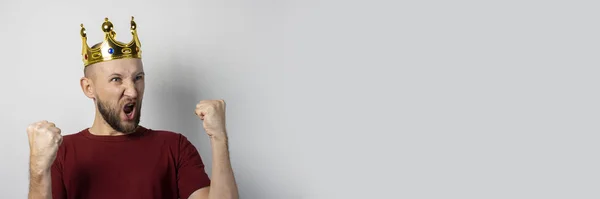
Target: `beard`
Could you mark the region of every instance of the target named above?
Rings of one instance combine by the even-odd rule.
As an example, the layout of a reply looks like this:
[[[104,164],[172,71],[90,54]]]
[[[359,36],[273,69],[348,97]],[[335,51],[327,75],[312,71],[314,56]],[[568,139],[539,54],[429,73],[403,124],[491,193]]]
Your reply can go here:
[[[112,105],[111,103],[105,102],[96,97],[98,99],[97,104],[98,109],[103,118],[114,130],[127,134],[135,132],[135,131],[139,125],[141,114],[141,102],[136,102],[135,106],[136,106],[135,110],[136,112],[133,121],[122,121],[120,116],[121,110],[122,112],[123,107],[119,107],[118,105]]]

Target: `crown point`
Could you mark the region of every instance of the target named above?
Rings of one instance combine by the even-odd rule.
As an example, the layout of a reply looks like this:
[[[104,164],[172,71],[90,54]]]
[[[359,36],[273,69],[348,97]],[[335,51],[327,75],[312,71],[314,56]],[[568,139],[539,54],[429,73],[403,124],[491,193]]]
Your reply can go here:
[[[108,18],[105,18],[106,21],[102,24],[102,28],[104,32],[111,32],[113,28],[113,24],[109,21],[108,22]]]
[[[137,25],[136,25],[135,21],[132,20],[131,22],[131,26],[130,29],[132,30],[136,30]]]
[[[86,37],[86,31],[82,23],[81,25],[81,29],[80,33],[82,37]]]

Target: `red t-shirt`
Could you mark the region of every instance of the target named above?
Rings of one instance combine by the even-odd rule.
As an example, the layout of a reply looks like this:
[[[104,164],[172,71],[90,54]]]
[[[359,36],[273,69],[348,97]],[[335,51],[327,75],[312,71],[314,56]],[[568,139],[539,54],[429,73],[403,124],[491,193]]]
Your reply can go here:
[[[183,135],[167,131],[152,130],[140,126],[136,132],[129,135],[119,136],[102,136],[92,135],[87,128],[75,134],[64,136],[62,145],[58,148],[57,157],[51,169],[53,199],[132,199],[136,198],[151,199],[187,199],[194,191],[210,185],[210,180],[204,169],[204,164],[197,150]]]

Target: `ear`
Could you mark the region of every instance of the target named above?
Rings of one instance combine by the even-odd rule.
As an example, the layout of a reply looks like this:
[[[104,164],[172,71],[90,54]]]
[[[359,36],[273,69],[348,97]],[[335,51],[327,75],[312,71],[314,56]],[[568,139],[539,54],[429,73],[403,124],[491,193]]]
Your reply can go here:
[[[93,99],[95,98],[95,92],[93,88],[93,83],[90,79],[86,77],[82,77],[80,80],[80,82],[81,88],[83,92],[88,98]]]

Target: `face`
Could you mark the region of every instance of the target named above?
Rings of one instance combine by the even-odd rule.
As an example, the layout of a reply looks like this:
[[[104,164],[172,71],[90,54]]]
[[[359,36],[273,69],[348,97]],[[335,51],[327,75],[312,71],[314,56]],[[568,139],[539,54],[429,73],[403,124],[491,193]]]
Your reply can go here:
[[[142,62],[138,59],[120,59],[98,63],[88,67],[88,72],[87,85],[82,78],[82,86],[88,97],[93,98],[97,106],[98,111],[105,121],[115,130],[119,132],[126,133],[134,132],[138,126],[140,121],[142,102],[144,90],[144,75]]]

